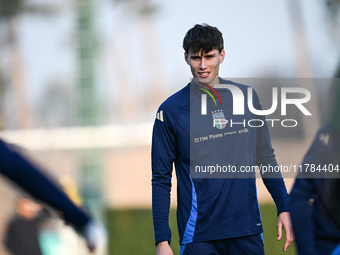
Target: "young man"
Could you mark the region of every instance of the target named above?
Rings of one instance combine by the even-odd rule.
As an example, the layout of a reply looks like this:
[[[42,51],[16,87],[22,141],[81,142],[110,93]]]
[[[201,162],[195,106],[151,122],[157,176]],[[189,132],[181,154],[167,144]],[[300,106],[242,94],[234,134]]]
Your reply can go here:
[[[213,88],[215,84],[231,84],[246,94],[248,86],[235,83],[219,78],[219,67],[225,57],[222,34],[217,28],[204,24],[195,26],[187,32],[183,42],[183,47],[185,51],[185,60],[190,67],[193,77],[192,82],[166,100],[159,108],[154,126],[152,145],[152,196],[155,239],[158,255],[173,254],[169,244],[171,240],[171,233],[168,223],[172,170],[172,164],[175,164],[177,179],[178,200],[177,217],[181,248],[181,254],[187,255],[228,254],[264,254],[262,234],[262,227],[256,193],[255,174],[250,178],[234,175],[217,175],[221,178],[212,178],[204,173],[193,178],[194,171],[198,166],[207,165],[232,166],[239,170],[243,166],[248,166],[266,164],[277,165],[271,145],[267,126],[256,128],[240,128],[241,118],[260,118],[264,120],[263,116],[255,116],[246,108],[245,115],[240,117],[232,114],[233,109],[231,94],[228,90],[224,89],[217,91]],[[293,240],[289,215],[287,206],[288,195],[280,174],[274,178],[264,178],[264,183],[271,194],[277,206],[278,212],[278,239],[281,239],[283,227],[286,233],[285,251]],[[214,93],[218,98],[219,104],[214,100],[205,100],[206,108],[213,112],[210,116],[201,104],[203,100],[202,93],[210,94]],[[234,117],[234,125],[230,125],[223,115]],[[253,93],[254,103],[260,107],[257,95]]]

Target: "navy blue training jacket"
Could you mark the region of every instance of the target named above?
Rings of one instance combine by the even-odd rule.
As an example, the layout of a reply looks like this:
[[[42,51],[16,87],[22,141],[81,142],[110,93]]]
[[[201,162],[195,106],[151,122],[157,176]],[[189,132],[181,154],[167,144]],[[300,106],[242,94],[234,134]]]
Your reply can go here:
[[[335,195],[339,198],[339,194],[333,194],[328,192],[329,185],[334,181],[338,188],[334,190],[339,192],[339,172],[340,140],[331,130],[329,125],[324,125],[318,132],[302,163],[302,170],[295,182],[291,192],[290,208],[291,216],[296,242],[297,249],[299,255],[329,255],[338,245],[340,249],[339,200],[332,200],[330,196]],[[315,170],[311,171],[307,168],[308,164],[314,164],[316,169],[326,168],[328,172]],[[313,205],[309,204],[311,199],[314,200]],[[333,169],[331,173],[328,169]],[[314,178],[319,176],[321,178]]]
[[[167,99],[160,107],[154,124],[152,144],[152,200],[155,240],[156,244],[163,241],[171,241],[171,233],[168,222],[172,173],[173,163],[176,169],[177,183],[177,218],[179,235],[181,244],[237,237],[263,233],[256,191],[256,178],[232,178],[226,173],[213,177],[203,174],[201,178],[193,178],[189,170],[194,171],[196,166],[211,165],[228,166],[235,166],[239,171],[242,166],[267,165],[277,165],[271,143],[268,128],[264,117],[254,115],[249,110],[245,99],[245,115],[233,115],[233,100],[231,92],[226,89],[216,89],[221,99],[223,105],[216,99],[216,105],[211,97],[207,96],[207,115],[201,115],[201,95],[206,93],[193,83],[189,83],[187,86]],[[281,174],[276,174],[274,178],[266,178],[262,176],[264,183],[275,201],[278,212],[288,211],[288,195]],[[228,123],[223,127],[213,126],[213,118],[217,118],[222,111]],[[249,127],[246,122],[250,119],[263,119],[264,126],[260,127]],[[231,84],[241,89],[246,98],[248,86],[220,79],[221,83]],[[257,95],[252,89],[254,108],[262,109]],[[238,124],[230,125],[231,119]],[[245,118],[246,128],[242,125]]]

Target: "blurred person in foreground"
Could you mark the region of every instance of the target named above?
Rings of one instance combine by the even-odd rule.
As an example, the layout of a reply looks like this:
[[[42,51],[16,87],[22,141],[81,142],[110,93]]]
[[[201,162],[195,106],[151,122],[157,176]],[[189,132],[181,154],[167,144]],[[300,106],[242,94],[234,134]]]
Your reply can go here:
[[[221,99],[217,109],[212,99],[207,102],[209,110],[216,110],[209,116],[201,117],[199,108],[202,92],[217,94],[214,88],[215,84],[231,84],[247,96],[248,86],[219,78],[219,67],[225,57],[222,33],[215,27],[204,24],[195,26],[187,32],[183,42],[185,60],[190,67],[193,77],[192,81],[181,90],[170,97],[160,106],[157,113],[153,131],[152,146],[152,202],[155,239],[158,255],[164,255],[173,254],[170,244],[171,240],[171,232],[168,221],[170,205],[170,198],[172,171],[173,164],[175,165],[177,180],[177,219],[181,250],[181,255],[233,254],[242,255],[259,255],[264,254],[264,247],[262,235],[263,231],[256,191],[256,180],[254,172],[249,178],[230,177],[228,174],[221,178],[193,178],[190,170],[191,162],[196,161],[199,165],[207,163],[218,163],[235,166],[239,169],[242,165],[253,166],[262,164],[277,165],[270,140],[268,128],[266,124],[261,127],[255,127],[225,126],[225,122],[218,123],[217,129],[212,124],[217,116],[220,121],[223,112],[231,115],[239,121],[244,118],[262,118],[265,124],[264,116],[253,115],[247,107],[244,117],[232,115],[233,108],[231,94],[227,89],[219,89],[218,93]],[[288,195],[280,172],[273,178],[263,178],[264,183],[276,203],[278,216],[278,241],[282,236],[282,229],[286,231],[285,251],[293,241],[293,237],[288,209]],[[222,129],[229,134],[213,140],[205,139],[201,142],[197,139],[193,148],[191,141],[193,133],[200,132],[202,137],[207,137],[211,134],[219,134]],[[258,96],[254,91],[253,96],[257,109],[261,109]],[[201,121],[194,126],[191,121],[197,116]],[[198,113],[194,116],[195,109]]]
[[[13,217],[8,225],[7,230],[5,236],[5,243],[6,247],[12,255],[42,255],[42,254],[39,242],[40,227],[47,215],[41,210],[42,207],[27,197],[22,196],[18,198],[16,205],[16,215]]]
[[[44,203],[52,207],[57,211],[67,224],[71,225],[77,232],[85,238],[86,244],[90,252],[94,252],[97,248],[97,245],[103,237],[104,233],[97,223],[95,223],[87,212],[75,205],[56,183],[52,181],[31,163],[8,145],[4,141],[0,140],[0,173],[18,185],[34,197]]]
[[[299,255],[340,255],[340,122],[339,115],[340,105],[339,68],[334,88],[337,89],[335,104],[330,123],[325,125],[319,130],[302,163],[302,170],[297,177],[291,192],[290,209],[293,227],[296,240],[296,246]]]

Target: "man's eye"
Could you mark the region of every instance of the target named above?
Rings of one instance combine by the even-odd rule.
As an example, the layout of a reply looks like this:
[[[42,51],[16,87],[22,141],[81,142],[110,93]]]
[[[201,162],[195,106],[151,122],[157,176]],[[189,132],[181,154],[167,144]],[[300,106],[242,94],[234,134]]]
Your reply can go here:
[[[192,60],[199,60],[200,58],[201,57],[194,56],[190,58],[194,59]]]

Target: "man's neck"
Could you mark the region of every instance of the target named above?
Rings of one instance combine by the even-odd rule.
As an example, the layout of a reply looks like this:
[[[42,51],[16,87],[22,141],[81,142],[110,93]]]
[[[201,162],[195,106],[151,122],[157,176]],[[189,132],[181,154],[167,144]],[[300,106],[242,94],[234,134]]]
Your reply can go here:
[[[196,81],[195,78],[192,78],[191,83],[197,86],[201,87],[208,86],[206,85],[213,87],[214,87],[215,84],[221,84],[220,78],[218,77],[216,77],[211,83],[207,84],[199,82]]]

